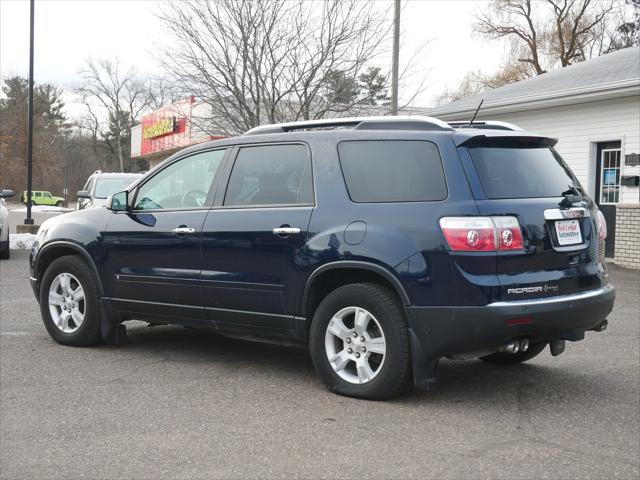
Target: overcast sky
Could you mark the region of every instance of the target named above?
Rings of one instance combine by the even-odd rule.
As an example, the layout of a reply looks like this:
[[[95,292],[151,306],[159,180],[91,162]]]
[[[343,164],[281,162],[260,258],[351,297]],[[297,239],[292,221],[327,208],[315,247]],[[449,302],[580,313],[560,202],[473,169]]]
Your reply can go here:
[[[135,65],[141,73],[154,73],[159,71],[152,54],[155,44],[164,41],[165,34],[154,12],[158,6],[157,0],[36,0],[35,33],[35,82],[52,82],[70,91],[77,82],[77,73],[86,58],[119,58],[122,63]],[[412,95],[421,81],[428,87],[412,102],[416,106],[431,106],[439,94],[448,87],[455,87],[467,71],[478,69],[492,71],[500,67],[504,46],[496,42],[486,42],[472,36],[473,13],[484,6],[485,2],[478,0],[404,0],[401,23],[403,35],[401,63],[405,63],[426,39],[432,39],[428,46],[418,53],[416,68],[401,92],[401,97]],[[15,74],[28,76],[29,17],[29,2],[25,0],[0,0],[0,70],[3,78]],[[393,2],[379,0],[382,9]]]

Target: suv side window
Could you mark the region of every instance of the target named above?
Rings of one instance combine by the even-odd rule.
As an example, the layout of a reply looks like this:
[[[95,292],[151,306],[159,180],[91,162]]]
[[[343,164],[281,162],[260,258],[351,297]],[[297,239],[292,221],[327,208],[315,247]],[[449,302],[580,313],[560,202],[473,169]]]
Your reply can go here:
[[[355,202],[388,202],[433,201],[444,200],[448,194],[442,162],[438,149],[432,142],[423,141],[399,140],[385,141],[345,141],[338,144],[339,159],[350,197]]]
[[[224,206],[240,206],[313,204],[313,191],[310,159],[307,148],[303,145],[297,144],[284,144],[278,145],[240,147],[229,181],[224,202]]]
[[[215,186],[214,180],[219,172],[225,150],[217,150],[198,153],[179,160],[163,169],[142,185],[138,190],[134,204],[134,210],[151,210],[189,208],[203,208],[211,188]]]
[[[89,192],[90,194],[93,186],[94,180],[94,178],[96,177],[91,176],[84,185],[83,190]]]
[[[41,192],[33,192],[33,195],[37,197],[40,197],[41,196]]]

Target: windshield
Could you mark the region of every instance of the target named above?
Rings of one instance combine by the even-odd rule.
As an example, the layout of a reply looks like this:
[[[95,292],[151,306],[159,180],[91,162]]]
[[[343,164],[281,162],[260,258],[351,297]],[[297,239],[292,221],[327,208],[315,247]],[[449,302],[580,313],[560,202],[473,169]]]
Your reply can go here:
[[[491,199],[516,198],[556,197],[583,193],[581,186],[569,168],[556,151],[547,146],[527,147],[523,148],[512,143],[505,145],[478,146],[469,148],[470,153],[484,191],[487,197]]]
[[[113,194],[125,190],[134,180],[138,178],[137,176],[130,176],[128,177],[102,178],[97,180],[94,197],[100,199],[104,199]]]

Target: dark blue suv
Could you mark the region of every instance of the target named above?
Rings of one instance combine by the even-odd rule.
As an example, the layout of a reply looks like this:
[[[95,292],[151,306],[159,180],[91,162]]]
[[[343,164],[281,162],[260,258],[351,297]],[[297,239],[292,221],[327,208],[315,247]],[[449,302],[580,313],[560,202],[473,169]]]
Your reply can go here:
[[[497,122],[450,124],[428,117],[379,117],[271,125],[256,128],[241,136],[191,147],[168,159],[124,191],[110,197],[107,207],[70,213],[44,222],[31,253],[31,282],[47,329],[56,342],[77,347],[117,341],[126,333],[122,322],[133,319],[213,329],[225,335],[309,346],[316,372],[333,392],[376,400],[397,395],[410,384],[426,390],[435,384],[439,358],[473,357],[497,364],[517,364],[538,355],[548,343],[553,356],[562,353],[566,341],[582,340],[586,331],[603,331],[615,297],[604,260],[605,223],[602,215],[553,147],[555,139],[523,132],[518,127]]]

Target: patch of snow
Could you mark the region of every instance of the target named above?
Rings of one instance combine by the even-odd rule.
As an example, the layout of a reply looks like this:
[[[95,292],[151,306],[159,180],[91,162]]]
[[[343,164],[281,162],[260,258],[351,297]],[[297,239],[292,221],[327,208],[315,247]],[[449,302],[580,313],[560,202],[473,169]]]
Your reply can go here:
[[[63,213],[72,211],[75,209],[71,208],[59,207],[53,206],[37,205],[32,207],[32,212],[50,213],[53,212]],[[23,207],[17,208],[10,210],[13,212],[26,213],[28,208],[24,205]]]
[[[30,250],[36,238],[36,234],[27,233],[15,234],[11,233],[9,236],[10,242],[10,249],[25,249]]]

